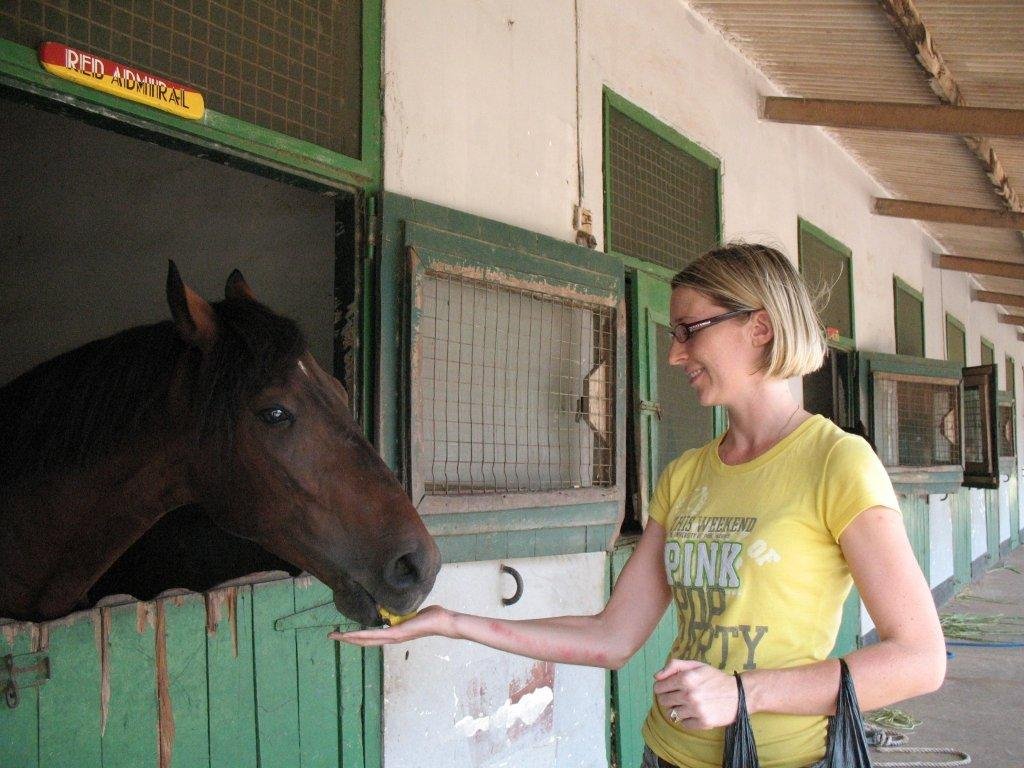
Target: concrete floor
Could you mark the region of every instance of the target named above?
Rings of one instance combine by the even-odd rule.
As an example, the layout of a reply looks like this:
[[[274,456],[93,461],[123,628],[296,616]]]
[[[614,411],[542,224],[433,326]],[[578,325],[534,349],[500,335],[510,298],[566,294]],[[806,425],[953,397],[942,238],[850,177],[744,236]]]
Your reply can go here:
[[[948,661],[945,683],[938,692],[901,703],[898,708],[922,720],[922,725],[908,733],[907,747],[952,747],[968,753],[972,759],[971,765],[981,768],[1024,768],[1024,649],[973,648],[948,646],[955,656]],[[940,609],[940,613],[997,614],[1024,616],[1024,547],[1018,547],[997,566]],[[877,767],[889,762],[916,760],[942,761],[942,756],[872,753]]]

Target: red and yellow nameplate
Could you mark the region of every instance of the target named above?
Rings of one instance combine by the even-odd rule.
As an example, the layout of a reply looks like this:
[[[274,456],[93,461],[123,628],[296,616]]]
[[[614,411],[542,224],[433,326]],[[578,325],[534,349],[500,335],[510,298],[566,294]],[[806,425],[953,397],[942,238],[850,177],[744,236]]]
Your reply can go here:
[[[40,45],[38,52],[41,65],[50,73],[78,84],[171,113],[184,118],[196,120],[203,118],[205,108],[202,94],[196,91],[154,75],[55,42],[45,42]]]

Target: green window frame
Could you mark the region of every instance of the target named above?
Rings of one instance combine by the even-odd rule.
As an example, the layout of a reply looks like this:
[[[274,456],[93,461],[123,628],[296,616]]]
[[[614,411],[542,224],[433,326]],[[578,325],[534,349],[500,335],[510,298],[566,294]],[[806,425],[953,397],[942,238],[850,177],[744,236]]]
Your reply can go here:
[[[718,244],[722,237],[722,183],[721,162],[719,158],[641,108],[606,87],[603,92],[604,230],[605,252],[614,254],[630,267],[644,270],[669,278],[702,253]],[[714,186],[694,193],[706,200],[713,199],[715,204],[708,214],[713,217],[713,222],[695,222],[694,226],[705,230],[705,242],[691,244],[677,264],[666,264],[664,258],[660,264],[650,253],[650,248],[643,254],[628,246],[628,236],[616,230],[619,182],[614,169],[616,157],[611,122],[619,117],[626,118],[645,132],[651,142],[664,148],[678,150],[682,161],[697,161],[697,168],[706,171]],[[685,218],[686,210],[673,211],[673,218]],[[679,247],[676,243],[672,249],[672,258],[678,254]]]
[[[625,352],[625,274],[621,262],[610,256],[509,225],[394,194],[384,194],[380,270],[380,338],[397,340],[378,346],[379,430],[380,451],[388,465],[398,468],[446,562],[482,561],[506,558],[606,551],[617,536],[625,501],[625,396],[627,358]],[[567,297],[614,310],[613,369],[608,381],[616,393],[611,419],[614,432],[614,483],[548,491],[425,494],[424,451],[416,444],[424,435],[417,427],[417,398],[423,401],[416,388],[423,375],[423,289],[438,274],[451,274],[479,284],[559,298]]]
[[[958,363],[962,367],[967,365],[966,329],[963,323],[950,313],[945,313],[945,330],[946,360]]]
[[[995,358],[995,347],[994,343],[984,337],[980,337],[980,365],[996,365]]]
[[[923,294],[895,275],[893,279],[894,303],[894,318],[896,354],[921,358],[925,358],[925,340],[924,301]]]
[[[168,142],[182,141],[219,154],[228,154],[245,162],[252,162],[264,169],[280,168],[289,174],[306,176],[319,183],[374,192],[381,188],[382,121],[380,72],[381,59],[382,0],[363,0],[361,40],[362,47],[360,157],[354,158],[209,109],[201,120],[187,120],[153,108],[79,85],[46,72],[40,65],[35,49],[0,38],[0,85],[8,87],[69,106],[102,120],[112,119],[145,134],[156,134]]]
[[[855,318],[852,267],[852,250],[820,228],[801,217],[798,221],[798,249],[799,269],[812,292],[821,287],[830,287],[827,304],[818,311],[827,329],[834,329],[829,338],[830,345],[849,350],[855,349]]]
[[[1011,398],[1015,399],[1016,386],[1015,381],[1015,363],[1014,358],[1006,354],[1004,359],[1006,370],[1005,374],[1006,378],[1006,390],[1009,394]]]

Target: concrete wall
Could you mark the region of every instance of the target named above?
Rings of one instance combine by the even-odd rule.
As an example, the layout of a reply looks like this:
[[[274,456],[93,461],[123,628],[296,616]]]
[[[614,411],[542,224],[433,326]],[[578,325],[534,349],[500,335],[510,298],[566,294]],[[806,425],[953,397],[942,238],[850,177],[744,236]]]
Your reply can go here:
[[[932,254],[942,249],[913,222],[871,215],[871,197],[890,195],[821,129],[761,122],[757,115],[758,96],[780,92],[712,27],[678,0],[577,0],[386,0],[385,5],[385,189],[571,241],[573,206],[580,201],[593,211],[597,248],[603,248],[602,89],[608,87],[722,160],[724,237],[771,242],[797,258],[797,217],[804,217],[852,249],[857,346],[863,350],[895,351],[892,280],[895,274],[925,294],[926,354],[944,358],[944,313],[954,313],[967,327],[969,361],[977,363],[980,334],[996,342],[998,360],[1007,352],[1024,363],[1024,349],[1008,326],[998,326],[994,306],[970,302],[970,278],[932,267]],[[403,727],[427,729],[429,718],[417,709],[421,694],[398,688],[400,654],[388,653],[384,670],[392,692],[385,706],[386,764],[404,765],[395,755],[410,755],[394,713],[403,712]],[[477,763],[465,743],[451,735],[458,710],[447,704],[436,728],[451,744],[449,765],[480,764],[553,765],[547,753],[531,761],[512,760],[512,745]],[[932,497],[932,583],[952,575],[951,521],[947,502]],[[579,588],[596,593],[605,573],[590,557],[563,559]],[[491,664],[491,682],[505,687],[511,662],[498,653],[473,650],[474,664]],[[448,665],[442,676],[460,690],[478,673]],[[554,593],[531,604],[538,615],[556,613],[561,607]],[[439,641],[428,646],[433,655],[445,657],[469,651]],[[582,725],[595,743],[602,738],[603,722]],[[460,593],[445,591],[462,608],[468,599]],[[446,584],[457,567],[446,566],[441,579]],[[524,561],[523,573],[529,579],[537,566]],[[984,548],[984,510],[979,535],[974,540]],[[581,759],[558,765],[597,765]],[[596,681],[590,696],[604,695]]]

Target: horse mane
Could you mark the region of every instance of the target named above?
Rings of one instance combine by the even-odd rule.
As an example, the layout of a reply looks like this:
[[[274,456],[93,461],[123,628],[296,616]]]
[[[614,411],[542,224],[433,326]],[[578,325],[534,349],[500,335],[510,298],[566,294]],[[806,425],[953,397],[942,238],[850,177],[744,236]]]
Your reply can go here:
[[[185,380],[196,430],[193,439],[230,441],[238,409],[247,398],[284,376],[307,347],[298,325],[253,300],[231,299],[213,304],[219,333],[211,350],[204,355],[181,340],[170,321],[132,328],[55,357],[0,388],[0,487],[21,479],[44,476],[62,468],[85,468],[109,456],[130,437],[155,425],[162,414],[168,414],[171,383],[180,364],[187,366]]]

